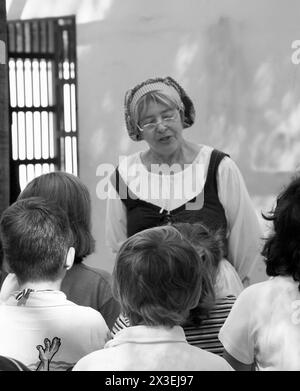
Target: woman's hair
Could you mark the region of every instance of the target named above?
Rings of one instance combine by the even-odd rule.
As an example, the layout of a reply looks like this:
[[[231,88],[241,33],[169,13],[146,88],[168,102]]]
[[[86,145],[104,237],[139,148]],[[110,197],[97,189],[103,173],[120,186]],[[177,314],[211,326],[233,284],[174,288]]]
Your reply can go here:
[[[190,309],[196,306],[203,288],[203,266],[195,249],[176,229],[170,226],[164,226],[144,230],[132,236],[124,242],[118,253],[113,273],[113,292],[116,299],[120,302],[122,311],[129,319],[132,325],[142,324],[150,326],[171,326],[182,324],[186,319]]]
[[[188,321],[194,324],[200,324],[203,318],[207,317],[215,301],[214,285],[216,281],[216,277],[220,261],[223,257],[224,253],[224,249],[221,231],[211,232],[207,227],[200,223],[174,223],[173,225],[195,248],[199,255],[204,266],[203,271],[203,280],[204,282],[202,292],[197,306],[190,311],[190,315]]]
[[[22,199],[30,197],[37,196],[52,200],[58,204],[67,214],[69,219],[74,238],[75,258],[75,263],[82,263],[83,258],[94,252],[95,246],[95,241],[91,232],[91,204],[89,192],[87,188],[77,176],[64,172],[52,172],[40,176],[33,179],[25,188],[17,199]]]
[[[263,216],[266,220],[273,222],[273,231],[266,240],[261,254],[265,257],[266,269],[266,273],[270,276],[292,276],[294,280],[300,282],[300,176],[296,176],[291,182],[282,192],[278,197],[276,206],[274,210]],[[300,292],[300,283],[299,290]]]
[[[64,265],[68,250],[73,244],[73,236],[67,215],[57,203],[40,197],[32,197],[21,200],[19,200],[14,203],[3,212],[0,222],[0,228],[4,254],[10,271],[16,274],[19,283],[23,283],[29,281],[43,281],[56,280],[59,276]]]
[[[184,108],[182,102],[177,100],[172,96],[169,96],[159,91],[154,91],[146,94],[140,98],[135,107],[134,112],[134,117],[137,125],[147,110],[150,103],[162,104],[173,109],[178,109],[182,119],[183,117],[183,112]]]

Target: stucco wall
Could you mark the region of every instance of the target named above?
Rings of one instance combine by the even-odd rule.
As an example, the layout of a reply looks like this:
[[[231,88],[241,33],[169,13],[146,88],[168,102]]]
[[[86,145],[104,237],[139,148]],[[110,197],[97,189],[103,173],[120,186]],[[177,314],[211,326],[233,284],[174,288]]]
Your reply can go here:
[[[171,75],[181,83],[194,101],[197,115],[196,123],[185,135],[196,142],[210,144],[229,153],[239,165],[258,213],[271,207],[275,196],[300,164],[300,66],[292,63],[292,42],[300,38],[300,0],[227,0],[83,0],[7,0],[8,19],[21,19],[76,14],[78,26],[77,34],[80,153],[80,177],[88,186],[92,196],[93,218],[93,230],[97,243],[97,252],[87,260],[88,263],[112,271],[113,262],[104,244],[105,201],[97,199],[96,188],[99,179],[96,175],[97,166],[101,163],[117,163],[119,155],[128,154],[146,147],[143,143],[134,143],[127,137],[123,120],[123,98],[126,90],[145,78],[161,75]]]

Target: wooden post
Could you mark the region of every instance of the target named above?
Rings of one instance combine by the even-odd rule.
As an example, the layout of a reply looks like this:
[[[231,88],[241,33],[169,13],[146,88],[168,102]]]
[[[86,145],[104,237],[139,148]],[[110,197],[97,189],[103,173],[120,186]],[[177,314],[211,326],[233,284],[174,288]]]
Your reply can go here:
[[[6,7],[5,0],[0,0],[0,215],[9,204],[9,193],[10,189],[9,178],[9,157],[10,153],[9,136],[9,104],[8,81],[8,72],[7,49],[7,30]]]

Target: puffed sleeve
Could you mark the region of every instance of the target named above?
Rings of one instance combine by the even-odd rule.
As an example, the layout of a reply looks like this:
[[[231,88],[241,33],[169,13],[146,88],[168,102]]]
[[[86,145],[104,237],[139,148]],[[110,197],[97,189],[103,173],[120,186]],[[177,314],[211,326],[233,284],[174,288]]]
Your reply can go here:
[[[253,330],[253,319],[252,315],[253,311],[254,300],[257,296],[252,286],[245,289],[239,296],[235,302],[225,322],[220,330],[218,337],[226,351],[237,360],[244,364],[250,365],[254,362],[255,344]]]
[[[219,199],[224,208],[228,226],[228,259],[235,267],[241,279],[245,285],[255,282],[266,280],[265,268],[262,256],[260,254],[262,247],[262,230],[253,205],[247,190],[242,176],[237,166],[231,158],[225,157],[221,162],[218,169],[217,179]]]
[[[105,229],[106,243],[108,247],[110,247],[113,253],[117,252],[121,245],[127,238],[127,221],[126,208],[119,196],[113,185],[109,183],[107,204],[106,211],[106,222]]]

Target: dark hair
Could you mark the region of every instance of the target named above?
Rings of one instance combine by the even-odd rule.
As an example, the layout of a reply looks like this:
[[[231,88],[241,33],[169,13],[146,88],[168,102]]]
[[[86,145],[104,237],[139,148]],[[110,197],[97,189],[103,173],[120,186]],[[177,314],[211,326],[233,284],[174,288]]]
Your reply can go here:
[[[0,231],[2,240],[4,256],[10,270],[16,274],[19,283],[23,283],[29,281],[56,280],[64,264],[68,250],[72,245],[73,239],[67,215],[57,204],[39,197],[32,197],[27,199],[17,201],[7,208],[3,213],[0,222]]]
[[[190,244],[176,229],[170,226],[164,226],[144,230],[132,236],[124,242],[118,253],[113,273],[113,292],[116,299],[120,302],[123,313],[128,317],[132,325],[143,324],[151,326],[172,326],[181,324],[185,321],[190,309],[197,305],[202,290],[203,278],[202,264],[196,251]]]
[[[94,252],[95,246],[95,241],[91,232],[91,204],[89,192],[87,188],[78,177],[68,173],[59,171],[42,175],[33,179],[25,188],[20,195],[18,199],[22,199],[35,196],[42,197],[54,201],[67,213],[74,238],[75,258],[74,262],[78,263],[82,262],[83,258]]]
[[[267,215],[262,214],[265,219],[273,222],[273,231],[266,240],[261,254],[265,257],[266,269],[266,273],[270,276],[292,276],[294,280],[300,282],[300,176],[294,178],[291,182],[282,192],[278,197],[275,209]],[[300,292],[300,283],[299,290]]]
[[[197,307],[193,308],[190,312],[188,323],[200,325],[202,320],[207,317],[215,302],[215,297],[214,286],[219,264],[224,254],[223,241],[221,231],[212,232],[207,227],[200,223],[175,223],[173,225],[195,248],[199,255],[204,266],[203,271],[203,289]]]
[[[5,371],[31,371],[26,365],[19,361],[15,359],[8,357],[0,355],[0,372]]]

